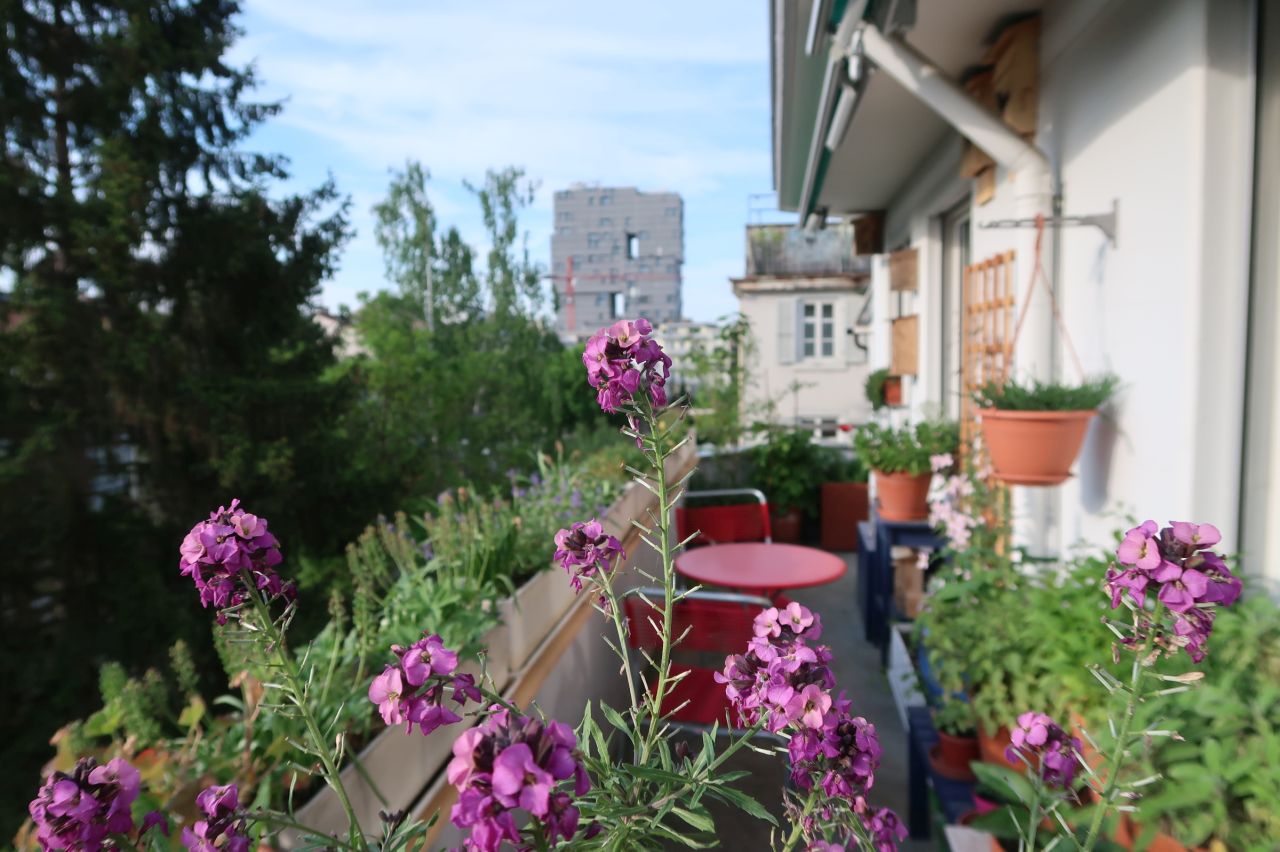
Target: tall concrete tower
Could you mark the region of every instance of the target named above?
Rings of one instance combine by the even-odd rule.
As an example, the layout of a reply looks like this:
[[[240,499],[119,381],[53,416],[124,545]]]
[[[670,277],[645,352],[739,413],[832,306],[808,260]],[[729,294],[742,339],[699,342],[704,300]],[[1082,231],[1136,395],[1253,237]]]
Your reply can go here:
[[[563,338],[583,339],[617,318],[643,316],[656,323],[682,318],[683,202],[677,193],[644,193],[633,187],[613,188],[575,184],[568,189],[557,191],[554,198],[554,229],[551,242],[553,282],[557,296],[557,327]]]

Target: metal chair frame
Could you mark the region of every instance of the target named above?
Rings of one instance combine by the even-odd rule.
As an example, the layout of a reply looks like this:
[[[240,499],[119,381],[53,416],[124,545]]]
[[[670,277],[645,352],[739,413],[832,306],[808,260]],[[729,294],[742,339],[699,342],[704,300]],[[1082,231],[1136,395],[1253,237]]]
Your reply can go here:
[[[761,490],[754,488],[729,488],[725,489],[713,489],[685,492],[680,502],[682,506],[688,499],[740,496],[750,496],[760,505],[765,543],[772,543],[771,526],[768,510],[768,502],[766,496]],[[682,531],[686,536],[689,532]]]

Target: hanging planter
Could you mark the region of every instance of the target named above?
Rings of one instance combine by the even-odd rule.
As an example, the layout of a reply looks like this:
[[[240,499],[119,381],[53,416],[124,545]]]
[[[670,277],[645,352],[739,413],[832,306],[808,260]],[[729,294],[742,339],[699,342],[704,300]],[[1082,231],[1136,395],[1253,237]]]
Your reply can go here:
[[[979,414],[983,439],[996,478],[1011,484],[1037,486],[1056,485],[1071,477],[1071,469],[1082,447],[1089,423],[1099,408],[1113,393],[1117,383],[1114,377],[1106,376],[1075,385],[1033,383],[1025,386],[1012,381],[990,383],[977,391],[974,398],[981,407]]]

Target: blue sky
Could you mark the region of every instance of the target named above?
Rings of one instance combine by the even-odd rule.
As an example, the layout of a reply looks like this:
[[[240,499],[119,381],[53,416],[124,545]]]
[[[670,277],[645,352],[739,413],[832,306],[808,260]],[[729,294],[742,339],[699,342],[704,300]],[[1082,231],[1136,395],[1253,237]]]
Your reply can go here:
[[[246,33],[232,56],[256,63],[263,98],[286,98],[285,111],[255,134],[251,146],[291,157],[296,189],[317,185],[331,172],[341,190],[352,197],[356,236],[344,253],[340,271],[324,286],[324,305],[355,304],[356,293],[385,287],[381,256],[374,241],[370,208],[385,193],[389,168],[416,158],[431,171],[430,194],[443,223],[456,224],[475,245],[484,243],[478,211],[462,180],[479,181],[488,167],[518,165],[541,184],[534,209],[525,219],[533,258],[548,261],[552,191],[578,181],[680,192],[686,208],[684,299],[687,316],[710,321],[736,308],[727,278],[742,273],[743,237],[750,195],[771,189],[767,4],[762,0],[653,0],[639,5],[560,0],[505,2],[247,0],[241,23]]]

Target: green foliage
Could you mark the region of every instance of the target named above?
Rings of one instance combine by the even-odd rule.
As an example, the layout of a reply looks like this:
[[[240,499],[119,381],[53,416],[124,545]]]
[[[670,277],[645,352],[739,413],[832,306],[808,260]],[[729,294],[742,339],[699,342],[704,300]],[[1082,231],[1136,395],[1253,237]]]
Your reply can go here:
[[[678,367],[675,376],[689,395],[692,421],[698,431],[699,444],[728,448],[739,443],[745,431],[742,403],[745,384],[750,379],[744,366],[755,349],[755,342],[746,315],[719,318],[720,327],[715,344],[709,350],[699,345],[693,347],[689,355]]]
[[[799,509],[812,518],[817,512],[818,490],[825,477],[828,456],[825,449],[813,443],[811,431],[786,429],[779,427],[760,427],[765,431],[766,441],[747,451],[753,473],[754,485],[764,492],[771,506],[779,510]]]
[[[868,374],[864,387],[867,400],[872,404],[873,410],[878,411],[885,407],[885,386],[890,377],[889,369],[881,368]]]
[[[855,450],[860,460],[870,469],[890,473],[924,474],[931,470],[930,456],[947,453],[955,453],[959,445],[959,426],[953,421],[923,421],[913,426],[896,428],[867,424],[859,428],[854,436]]]
[[[1002,383],[994,381],[986,383],[974,393],[974,400],[981,407],[1018,411],[1077,411],[1097,409],[1113,395],[1119,384],[1118,378],[1110,375],[1088,379],[1079,385],[1072,385],[1034,381],[1028,384],[1021,384],[1013,380]]]
[[[976,722],[973,710],[967,701],[956,698],[946,698],[933,710],[933,719],[936,729],[955,737],[965,737],[974,736],[976,729]]]
[[[1280,833],[1280,814],[1275,807],[1280,798],[1280,608],[1264,596],[1249,597],[1217,615],[1211,644],[1213,649],[1201,668],[1206,676],[1196,688],[1164,699],[1158,707],[1140,708],[1138,724],[1177,731],[1179,738],[1149,738],[1141,774],[1159,773],[1165,778],[1138,802],[1137,821],[1146,828],[1164,830],[1189,846],[1207,845],[1214,838],[1234,850],[1270,850]]]

